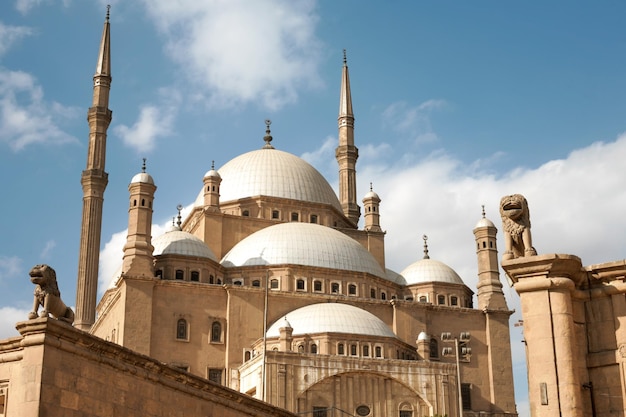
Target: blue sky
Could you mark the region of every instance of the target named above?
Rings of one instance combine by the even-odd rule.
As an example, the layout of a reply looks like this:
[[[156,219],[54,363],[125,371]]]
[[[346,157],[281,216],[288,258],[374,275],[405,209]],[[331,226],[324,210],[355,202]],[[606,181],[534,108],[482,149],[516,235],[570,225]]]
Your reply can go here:
[[[499,225],[497,206],[502,194],[524,193],[530,202],[535,245],[540,253],[577,253],[586,265],[624,258],[626,225],[623,220],[626,143],[626,32],[622,31],[626,4],[618,1],[477,2],[376,2],[131,0],[112,1],[111,18],[113,79],[110,108],[114,111],[108,142],[107,167],[109,178],[104,207],[101,278],[103,289],[121,259],[121,243],[125,237],[128,181],[139,171],[144,156],[158,187],[155,203],[155,236],[176,212],[176,204],[191,205],[213,160],[218,168],[236,155],[262,147],[266,117],[271,119],[275,147],[308,159],[336,188],[337,168],[334,158],[342,51],[347,48],[356,121],[356,143],[361,154],[356,169],[359,195],[365,195],[371,181],[381,200],[381,224],[387,232],[387,266],[399,272],[421,256],[423,233],[429,236],[430,256],[454,267],[470,286],[475,285],[476,263],[472,231],[484,203],[488,216]],[[82,198],[80,174],[85,165],[88,131],[86,120],[106,2],[69,0],[13,0],[0,3],[0,165],[3,227],[0,243],[0,337],[15,333],[13,323],[26,317],[33,289],[26,274],[33,264],[48,262],[57,270],[64,299],[74,303]],[[522,337],[519,328],[511,329],[520,412],[526,411]],[[509,304],[519,312],[519,300],[512,289],[505,290]]]

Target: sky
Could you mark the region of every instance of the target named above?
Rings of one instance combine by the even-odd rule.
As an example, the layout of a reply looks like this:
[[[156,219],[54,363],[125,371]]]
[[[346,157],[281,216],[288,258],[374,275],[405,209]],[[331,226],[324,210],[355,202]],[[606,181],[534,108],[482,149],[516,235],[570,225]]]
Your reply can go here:
[[[439,2],[279,1],[111,0],[112,84],[110,107],[114,113],[108,136],[106,169],[110,176],[104,202],[100,296],[120,263],[127,222],[128,182],[141,168],[143,157],[158,187],[155,200],[153,237],[159,235],[175,214],[178,203],[189,208],[202,186],[202,177],[214,162],[217,169],[235,156],[262,147],[266,119],[272,119],[273,146],[309,160],[337,190],[338,168],[334,157],[343,49],[347,50],[355,118],[358,196],[364,196],[371,184],[381,198],[381,225],[386,232],[387,266],[398,272],[422,257],[422,235],[428,235],[430,256],[453,267],[471,288],[477,283],[473,230],[484,204],[487,216],[499,226],[498,202],[503,195],[521,193],[528,199],[535,247],[539,253],[576,253],[585,265],[624,259],[626,228],[624,219],[626,166],[626,33],[623,29],[626,3],[618,1]],[[0,191],[3,201],[0,212],[6,221],[0,240],[0,337],[15,335],[14,323],[25,319],[31,306],[33,287],[27,273],[34,264],[47,263],[56,269],[63,299],[74,306],[82,203],[80,176],[86,164],[88,129],[85,116],[92,99],[92,82],[107,2],[68,0],[11,0],[0,3]],[[511,325],[511,334],[518,412],[525,417],[528,409],[522,329]],[[505,284],[505,295],[513,310],[512,324],[521,319],[518,296]],[[498,246],[505,247],[500,232]]]

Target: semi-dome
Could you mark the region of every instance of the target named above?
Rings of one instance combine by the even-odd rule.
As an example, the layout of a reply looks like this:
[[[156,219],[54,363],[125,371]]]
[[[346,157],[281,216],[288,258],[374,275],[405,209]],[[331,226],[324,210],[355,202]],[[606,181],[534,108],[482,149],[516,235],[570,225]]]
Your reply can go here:
[[[387,280],[386,275],[371,253],[355,240],[336,230],[325,226],[310,223],[292,222],[278,224],[264,228],[245,238],[232,248],[221,260],[221,264],[227,267],[290,264],[369,273]]]
[[[371,336],[396,337],[388,325],[371,313],[355,306],[338,303],[321,303],[306,306],[290,312],[285,316],[277,320],[267,331],[267,337],[280,337],[279,328],[284,327],[285,317],[293,330],[292,336],[309,334],[332,333],[356,334]]]
[[[187,232],[182,231],[178,228],[174,228],[153,239],[152,244],[154,248],[153,254],[154,256],[171,254],[197,257],[210,259],[217,262],[217,258],[208,246],[199,238]]]
[[[458,274],[451,268],[442,262],[431,259],[425,258],[410,265],[401,272],[401,274],[405,279],[408,285],[430,282],[438,282],[456,284],[464,284],[464,283]]]
[[[222,180],[220,187],[220,201],[224,202],[257,196],[268,196],[331,205],[341,212],[341,206],[335,193],[324,177],[311,165],[297,156],[270,147],[248,152],[233,159],[218,170]],[[204,202],[203,191],[201,191],[196,201],[196,206],[202,206]]]

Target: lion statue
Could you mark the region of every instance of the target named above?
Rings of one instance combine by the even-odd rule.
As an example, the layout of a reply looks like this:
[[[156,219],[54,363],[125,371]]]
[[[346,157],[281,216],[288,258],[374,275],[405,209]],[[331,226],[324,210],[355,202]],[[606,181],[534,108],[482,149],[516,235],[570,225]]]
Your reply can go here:
[[[65,305],[60,297],[60,292],[58,288],[55,270],[49,266],[44,264],[33,266],[29,273],[31,282],[36,285],[34,296],[33,309],[28,316],[29,319],[34,319],[38,317],[37,311],[40,305],[44,308],[39,312],[39,317],[48,317],[50,313],[56,319],[72,324],[74,320],[74,314],[73,310]]]
[[[520,194],[514,194],[502,197],[500,204],[500,213],[504,230],[505,244],[505,251],[502,259],[507,260],[521,257],[537,255],[537,253],[532,244],[530,216],[526,198]]]

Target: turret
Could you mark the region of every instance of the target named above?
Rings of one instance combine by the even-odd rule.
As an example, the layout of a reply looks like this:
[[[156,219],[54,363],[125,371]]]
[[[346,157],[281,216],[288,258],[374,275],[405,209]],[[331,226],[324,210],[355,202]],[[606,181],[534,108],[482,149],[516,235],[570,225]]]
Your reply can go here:
[[[146,172],[145,159],[141,170],[143,171],[133,177],[128,187],[130,196],[127,240],[124,249],[122,272],[123,276],[134,277],[154,277],[154,266],[153,247],[151,243],[151,232],[154,195],[157,187],[155,186],[153,178]]]
[[[482,310],[508,310],[502,289],[502,284],[500,280],[496,234],[497,230],[495,226],[490,220],[485,217],[484,206],[483,207],[482,217],[479,221],[473,231],[475,236],[478,267],[478,274],[479,280],[477,286],[478,307]]]
[[[358,158],[358,150],[354,144],[354,116],[353,112],[349,76],[345,49],[344,54],[340,100],[338,123],[339,132],[338,133],[339,143],[336,149],[336,156],[339,166],[339,199],[345,216],[352,222],[355,227],[358,223],[360,216],[360,208],[356,201],[356,162]]]
[[[111,80],[109,7],[107,12],[102,35],[96,70],[93,80],[93,94],[92,107],[88,109],[89,141],[86,169],[82,172],[81,181],[83,192],[83,203],[77,285],[76,314],[75,327],[86,331],[90,329],[95,320],[96,303],[100,246],[103,203],[103,195],[108,182],[108,175],[105,171],[106,146],[107,130],[112,118],[112,112],[108,109]]]
[[[382,232],[380,225],[380,216],[379,212],[381,200],[377,193],[373,191],[372,185],[370,182],[370,190],[365,196],[362,201],[364,206],[364,218],[365,222],[364,229],[366,231],[371,231]]]
[[[204,206],[215,210],[219,209],[219,198],[220,186],[222,179],[219,173],[215,169],[213,160],[211,168],[204,176],[203,180],[204,186]]]

